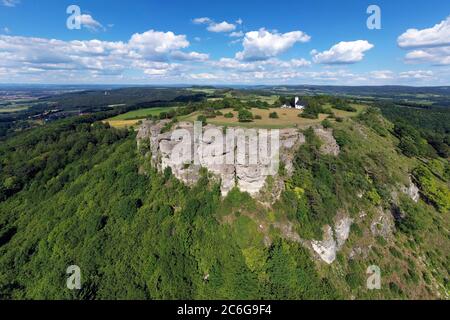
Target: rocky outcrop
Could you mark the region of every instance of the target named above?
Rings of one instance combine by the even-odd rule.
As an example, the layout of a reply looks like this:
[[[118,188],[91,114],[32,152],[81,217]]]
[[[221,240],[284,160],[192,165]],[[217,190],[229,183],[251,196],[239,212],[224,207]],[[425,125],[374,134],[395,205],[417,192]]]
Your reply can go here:
[[[313,249],[319,256],[322,260],[328,264],[335,262],[337,252],[341,250],[349,236],[351,226],[353,221],[350,217],[345,216],[342,218],[336,220],[334,228],[334,233],[332,227],[327,224],[324,228],[324,233],[323,240],[319,241],[315,240],[311,241],[311,245]]]
[[[375,217],[372,221],[370,228],[371,232],[374,236],[380,236],[384,238],[385,239],[387,239],[391,237],[394,231],[395,225],[393,216],[389,213],[386,213],[382,208],[378,208],[377,213]]]
[[[350,229],[353,222],[352,218],[346,217],[345,217],[339,220],[338,220],[336,224],[334,229],[338,248],[342,248],[348,238],[350,233]]]
[[[313,250],[319,255],[322,260],[328,264],[331,264],[336,258],[337,249],[337,245],[335,240],[333,236],[333,229],[328,225],[324,227],[324,233],[323,240],[319,241],[313,240],[311,243]]]
[[[409,179],[409,186],[403,186],[401,187],[401,191],[410,197],[413,201],[417,203],[419,201],[420,197],[420,193],[419,189],[413,182],[410,176]]]
[[[288,174],[288,175],[292,175],[294,171],[293,161],[297,147],[305,143],[305,136],[300,133],[299,135],[298,130],[294,129],[285,129],[280,131],[280,146],[283,151],[280,155],[280,159],[283,163]]]
[[[338,156],[340,152],[340,148],[335,139],[333,135],[333,133],[332,129],[325,129],[322,127],[314,127],[314,132],[318,138],[322,141],[322,145],[321,146],[320,151],[322,154],[329,155]]]
[[[150,146],[150,155],[152,163],[158,170],[162,171],[170,167],[174,176],[190,186],[198,180],[200,168],[204,167],[220,179],[222,196],[226,196],[231,189],[236,186],[242,191],[254,196],[258,195],[265,185],[267,177],[276,175],[278,171],[278,161],[276,165],[276,172],[273,171],[273,163],[269,163],[271,159],[262,157],[259,142],[256,147],[248,148],[252,140],[245,139],[245,150],[248,152],[243,160],[239,161],[236,144],[231,142],[223,127],[208,125],[201,130],[202,134],[198,135],[198,128],[194,129],[194,124],[189,122],[181,122],[169,131],[164,133],[162,129],[166,126],[167,121],[156,122],[146,121],[141,125],[137,136],[139,145],[143,140],[148,139]],[[306,141],[304,135],[295,128],[279,130],[279,151],[276,155],[278,160],[284,163],[287,173],[292,175],[294,153],[297,147]],[[187,141],[181,137],[187,134],[193,138]],[[251,163],[250,158],[258,159]],[[187,159],[186,161],[176,161],[174,160]],[[260,134],[268,135],[266,131]],[[271,141],[268,136],[267,141]]]

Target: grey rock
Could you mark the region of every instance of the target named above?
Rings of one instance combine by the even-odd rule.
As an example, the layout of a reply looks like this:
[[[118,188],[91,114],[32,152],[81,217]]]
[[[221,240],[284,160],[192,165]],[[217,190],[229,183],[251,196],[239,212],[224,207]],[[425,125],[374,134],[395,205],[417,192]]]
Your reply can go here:
[[[173,158],[174,148],[178,146],[181,142],[172,139],[173,131],[162,133],[161,132],[167,121],[154,122],[144,121],[137,134],[138,145],[144,139],[150,139],[151,159],[152,165],[161,171],[168,167],[172,169],[174,176],[190,186],[198,180],[200,167],[206,168],[220,179],[222,196],[226,196],[231,189],[236,186],[242,191],[256,197],[264,187],[268,176],[274,174],[269,169],[268,165],[262,163],[260,158],[256,163],[250,164],[248,160],[252,155],[248,154],[245,162],[234,161],[230,164],[226,160],[229,155],[235,160],[237,151],[228,145],[222,127],[207,125],[203,130],[214,130],[223,137],[217,141],[211,137],[203,136],[197,144],[190,140],[190,147],[182,148],[180,158],[191,158],[196,155],[199,159],[199,166],[192,163],[176,163]],[[280,159],[285,164],[288,174],[292,174],[295,148],[305,142],[305,136],[296,129],[280,129]],[[194,138],[194,125],[189,122],[179,122],[174,129],[187,130]],[[258,151],[250,148],[250,152],[256,153]],[[199,156],[201,150],[205,152]],[[214,150],[220,150],[217,154]]]

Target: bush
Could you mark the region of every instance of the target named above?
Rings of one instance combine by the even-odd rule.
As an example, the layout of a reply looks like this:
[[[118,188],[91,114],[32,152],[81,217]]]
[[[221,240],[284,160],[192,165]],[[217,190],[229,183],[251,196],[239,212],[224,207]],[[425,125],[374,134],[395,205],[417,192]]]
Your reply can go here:
[[[225,118],[229,118],[229,119],[234,117],[233,113],[229,112],[230,113],[226,113],[224,116]]]
[[[256,120],[261,120],[262,119],[261,115],[255,115],[254,118]]]
[[[332,126],[331,122],[327,119],[326,119],[321,122],[323,123],[321,123],[324,128],[330,128]]]
[[[274,119],[278,119],[279,117],[277,113],[278,112],[273,112],[269,114],[269,118]]]
[[[204,124],[206,124],[207,120],[206,116],[204,115],[200,115],[197,117],[197,121],[202,122]]]
[[[303,112],[298,115],[298,117],[300,117],[308,119],[318,119],[318,114],[307,113]]]
[[[252,122],[253,120],[253,114],[251,112],[246,109],[241,109],[238,114],[239,122]]]
[[[425,197],[432,203],[433,203],[438,210],[443,213],[450,211],[450,192],[446,185],[433,175],[433,174],[428,168],[423,165],[421,165],[412,172],[419,185],[419,187]]]

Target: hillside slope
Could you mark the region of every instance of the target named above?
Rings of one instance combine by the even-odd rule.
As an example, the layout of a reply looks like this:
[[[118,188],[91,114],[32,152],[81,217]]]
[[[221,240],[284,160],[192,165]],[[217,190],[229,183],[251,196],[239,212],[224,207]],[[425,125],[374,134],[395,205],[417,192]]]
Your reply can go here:
[[[449,228],[449,164],[446,158],[406,157],[398,147],[399,141],[394,135],[393,125],[371,110],[360,117],[333,124],[333,134],[342,151],[336,156],[321,153],[321,141],[312,130],[305,130],[306,143],[296,152],[292,177],[280,172],[286,188],[273,206],[268,207],[235,188],[222,199],[219,183],[204,170],[195,186],[187,187],[175,178],[168,169],[159,173],[136,146],[135,134],[111,128],[103,124],[78,121],[53,124],[47,128],[39,128],[10,139],[0,147],[1,168],[0,239],[0,299],[299,299],[448,298]],[[313,240],[320,244],[327,224],[337,231],[336,221],[345,216],[352,220],[348,239],[340,248],[332,264],[325,263],[311,245]],[[66,268],[77,264],[82,270],[82,290],[73,292],[66,288]],[[366,269],[375,264],[381,269],[381,290],[368,290]],[[416,202],[413,184],[420,188],[420,199]]]

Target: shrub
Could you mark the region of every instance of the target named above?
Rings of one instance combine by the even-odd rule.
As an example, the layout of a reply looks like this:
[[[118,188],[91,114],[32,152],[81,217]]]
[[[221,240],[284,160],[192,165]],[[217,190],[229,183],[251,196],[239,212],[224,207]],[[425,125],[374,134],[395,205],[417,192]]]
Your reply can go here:
[[[277,113],[278,112],[273,112],[269,114],[269,118],[274,119],[278,119],[279,117]]]
[[[205,115],[200,115],[197,117],[197,121],[199,121],[203,123],[204,125],[205,123],[206,125],[207,119]]]
[[[324,128],[330,128],[332,126],[331,122],[327,119],[326,119],[321,122],[323,123],[321,123]]]
[[[420,189],[426,198],[433,203],[438,210],[443,213],[447,212],[450,208],[450,192],[446,185],[436,178],[428,168],[423,165],[421,165],[412,172],[419,185]]]
[[[249,122],[253,121],[253,114],[249,111],[246,109],[241,109],[238,114],[239,122]]]
[[[308,119],[318,119],[318,114],[314,114],[308,113],[302,112],[304,113],[301,113],[297,116],[300,117]]]
[[[223,116],[226,118],[233,118],[234,117],[233,113],[229,112],[230,113],[227,113]]]
[[[262,119],[261,115],[255,115],[254,118],[256,120],[261,120]]]

